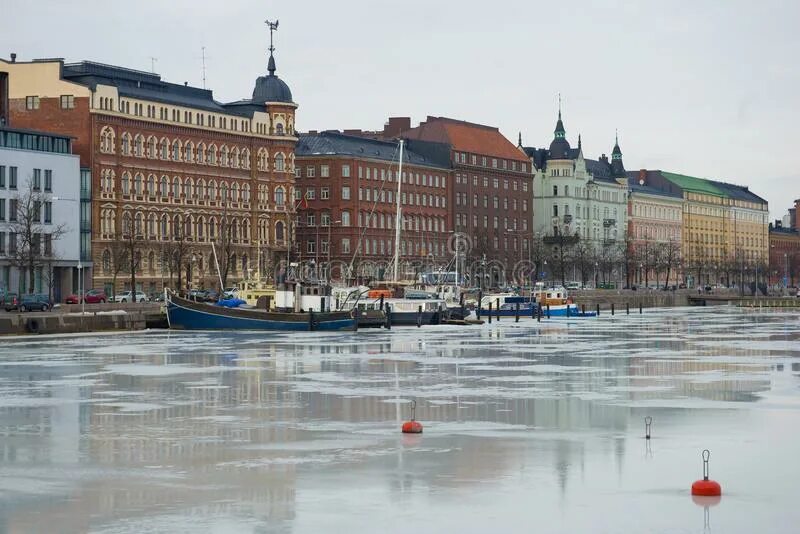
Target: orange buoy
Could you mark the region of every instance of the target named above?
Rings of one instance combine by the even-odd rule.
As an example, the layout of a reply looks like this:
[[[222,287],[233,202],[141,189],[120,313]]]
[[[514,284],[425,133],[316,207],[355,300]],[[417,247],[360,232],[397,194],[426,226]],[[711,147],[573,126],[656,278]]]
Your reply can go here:
[[[409,421],[405,421],[402,426],[402,432],[409,434],[418,434],[423,432],[422,424],[415,420],[416,401],[412,399],[411,404],[411,418]]]
[[[691,491],[692,495],[699,496],[710,497],[721,496],[721,486],[718,482],[709,479],[709,465],[710,451],[706,449],[702,452],[703,462],[703,479],[696,481],[692,484]]]

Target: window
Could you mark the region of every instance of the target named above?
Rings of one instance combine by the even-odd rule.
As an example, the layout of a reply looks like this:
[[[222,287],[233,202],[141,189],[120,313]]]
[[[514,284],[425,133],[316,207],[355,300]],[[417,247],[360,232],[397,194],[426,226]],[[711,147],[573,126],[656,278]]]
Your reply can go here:
[[[39,107],[40,101],[38,96],[27,96],[26,99],[26,109],[29,110],[34,110],[39,109]]]
[[[52,223],[52,202],[48,201],[44,201],[44,224],[48,224]]]
[[[313,166],[307,166],[306,169],[306,177],[310,178],[315,177],[315,167]]]
[[[9,199],[9,207],[8,220],[12,222],[17,221],[18,207],[18,199]]]
[[[321,165],[320,168],[320,176],[324,178],[330,177],[329,176],[329,165]]]
[[[558,196],[558,187],[559,186],[555,185],[553,187],[553,196]]]
[[[316,249],[315,248],[315,242],[313,241],[308,241],[307,244],[307,252],[310,253],[315,253]]]
[[[75,106],[74,101],[74,95],[61,95],[60,99],[61,109],[74,109]]]
[[[350,225],[350,215],[349,211],[342,211],[341,214],[341,225],[344,227],[349,227]]]
[[[275,201],[276,205],[281,206],[283,206],[285,202],[285,191],[283,187],[278,187],[275,191],[274,198],[275,196]]]
[[[325,187],[322,187],[320,193],[320,199],[323,200],[328,200],[329,198],[329,188]],[[349,196],[349,192],[348,190],[348,194]]]
[[[52,170],[45,170],[44,175],[44,191],[47,192],[52,192]]]
[[[330,224],[330,214],[324,211],[321,215],[321,225],[324,226],[329,226]]]
[[[276,155],[275,160],[275,170],[281,172],[285,170],[285,159],[284,154],[280,153]]]
[[[341,196],[342,200],[350,200],[350,187],[348,186],[343,186],[342,188],[342,192]]]
[[[350,239],[348,238],[343,238],[341,241],[341,250],[343,254],[349,254],[350,252]]]
[[[553,215],[554,217],[558,217],[558,205],[553,205]]]
[[[6,199],[0,199],[0,221],[5,221],[6,217]]]
[[[342,165],[341,176],[344,178],[349,178],[350,176],[350,165],[348,164],[344,164]]]
[[[6,167],[1,165],[0,166],[0,189],[2,189],[6,187]]]
[[[307,215],[307,226],[312,227],[316,225],[316,220],[315,215],[312,213]]]
[[[41,169],[35,169],[37,168],[33,169],[33,191],[41,191]]]

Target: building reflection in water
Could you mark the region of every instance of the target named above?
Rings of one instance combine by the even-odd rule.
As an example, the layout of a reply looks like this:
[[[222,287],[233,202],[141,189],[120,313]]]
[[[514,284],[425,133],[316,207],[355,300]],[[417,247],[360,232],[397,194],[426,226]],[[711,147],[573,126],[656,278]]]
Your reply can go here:
[[[382,478],[399,503],[421,489],[469,488],[511,476],[542,476],[546,468],[564,496],[575,475],[583,478],[587,450],[604,456],[622,478],[628,439],[640,439],[645,403],[656,400],[670,418],[692,417],[670,402],[756,402],[778,372],[796,382],[800,364],[779,368],[769,361],[781,353],[734,343],[748,338],[717,329],[708,330],[693,317],[673,317],[668,321],[639,324],[635,329],[622,323],[517,325],[509,323],[474,329],[403,329],[355,334],[277,336],[268,342],[254,335],[142,334],[115,337],[115,345],[97,353],[95,343],[61,346],[53,342],[0,349],[4,354],[25,354],[24,359],[2,367],[0,418],[0,476],[21,483],[0,493],[0,523],[7,532],[42,530],[55,523],[67,530],[84,530],[119,520],[146,521],[162,514],[190,512],[199,516],[233,516],[289,528],[296,517],[298,493],[317,484],[321,472],[340,472]],[[416,416],[427,426],[423,437],[400,436],[399,425],[411,398],[418,400]],[[763,341],[787,339],[771,332],[782,323],[777,320],[750,324],[752,330],[764,329]],[[41,365],[54,352],[61,360]]]

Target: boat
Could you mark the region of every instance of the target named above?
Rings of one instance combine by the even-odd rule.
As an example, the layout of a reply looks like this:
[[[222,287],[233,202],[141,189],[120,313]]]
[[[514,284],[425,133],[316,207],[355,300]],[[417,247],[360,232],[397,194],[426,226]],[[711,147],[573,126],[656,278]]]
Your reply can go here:
[[[534,299],[529,296],[525,296],[514,293],[498,293],[486,295],[481,298],[481,317],[490,315],[494,317],[514,317],[518,315],[522,317],[534,317],[537,312],[538,306]],[[492,307],[490,312],[489,307],[490,303]]]
[[[352,310],[356,317],[358,324],[358,328],[379,328],[387,325],[386,314],[382,307],[382,300],[368,297],[370,291],[367,286],[355,286],[353,287],[332,287],[331,292],[335,310],[342,311]]]
[[[216,303],[204,303],[192,301],[181,297],[169,290],[165,290],[165,300],[169,327],[173,329],[198,330],[266,330],[289,331],[323,331],[354,330],[358,328],[354,310],[332,311],[329,287],[318,284],[305,285],[298,282],[286,282],[277,286],[275,290],[275,301],[276,307],[272,310],[250,306],[240,300],[223,300]]]
[[[547,288],[541,283],[537,283],[533,294],[537,303],[541,308],[542,317],[592,317],[596,316],[596,312],[583,312],[579,308],[568,295],[567,291],[564,287],[558,286]]]

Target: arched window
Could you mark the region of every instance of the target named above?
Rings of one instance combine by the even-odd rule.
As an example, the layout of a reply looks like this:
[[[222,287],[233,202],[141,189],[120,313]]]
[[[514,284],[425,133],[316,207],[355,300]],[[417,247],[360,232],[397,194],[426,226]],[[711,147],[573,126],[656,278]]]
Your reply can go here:
[[[218,200],[217,199],[217,185],[216,181],[212,180],[211,180],[208,185],[208,193],[209,200],[214,201]]]
[[[276,126],[275,131],[276,135],[284,135],[284,127],[282,123],[278,123]]]
[[[268,151],[263,147],[259,149],[257,157],[257,167],[259,171],[268,171]]]
[[[169,191],[169,180],[167,176],[163,175],[162,176],[160,180],[160,196],[165,199],[168,195]]]
[[[130,175],[128,172],[124,172],[122,176],[122,194],[124,195],[128,195],[130,194],[130,190],[131,180]]]
[[[114,130],[110,126],[106,126],[101,129],[100,136],[100,153],[112,153],[115,151],[114,142],[115,137]]]
[[[147,234],[148,238],[152,238],[156,237],[156,217],[155,213],[151,213],[148,215],[147,226]]]
[[[134,156],[139,157],[144,157],[144,138],[138,133],[134,139]]]
[[[230,160],[230,166],[234,168],[239,168],[240,166],[240,152],[237,146],[231,151]]]
[[[130,235],[132,228],[132,217],[129,211],[125,211],[122,216],[122,231],[124,235]]]
[[[225,202],[229,200],[228,193],[228,186],[227,182],[224,181],[220,183],[220,197],[221,201]]]
[[[143,235],[144,229],[144,218],[142,212],[137,212],[135,216],[135,235],[139,236]]]
[[[347,227],[351,224],[349,211],[345,211],[347,210],[341,212],[341,224],[343,227]]]
[[[163,137],[160,143],[160,158],[163,160],[168,160],[169,158],[169,146],[168,141],[164,138]]]
[[[148,257],[147,261],[148,265],[148,270],[150,275],[155,275],[156,273],[156,265],[155,254],[152,250],[148,253]]]
[[[193,199],[194,193],[193,180],[190,178],[186,178],[183,189],[184,189],[184,196],[186,200]]]
[[[107,249],[102,252],[102,264],[103,270],[106,274],[110,273],[111,269],[111,256],[110,251]]]
[[[278,153],[275,158],[275,170],[281,172],[285,170],[285,158],[283,154],[282,153]]]
[[[207,194],[205,181],[201,177],[196,184],[196,194],[200,200],[204,200]]]
[[[277,242],[282,242],[284,239],[284,223],[281,221],[277,221],[275,224],[275,238]]]
[[[179,140],[175,140],[172,144],[172,160],[175,161],[180,161],[181,159],[181,144]]]
[[[139,196],[143,194],[143,178],[142,174],[138,173],[137,173],[134,178],[134,190],[136,195]]]
[[[148,196],[153,197],[156,195],[156,177],[152,174],[150,174],[147,179],[147,190]]]
[[[188,163],[194,163],[194,147],[193,143],[189,141],[184,146],[184,161]]]
[[[240,157],[240,167],[244,169],[249,170],[251,166],[250,163],[250,150],[246,148],[242,150]]]
[[[283,186],[280,186],[276,188],[274,196],[275,196],[275,204],[278,206],[283,206],[285,203],[285,190]]]
[[[248,258],[246,254],[244,254],[241,259],[241,263],[242,275],[246,275],[248,271]]]
[[[244,184],[242,187],[242,202],[247,203],[251,202],[250,201],[250,188],[249,184]]]
[[[209,146],[207,154],[207,163],[210,165],[216,165],[217,155],[217,150],[216,145],[213,144]]]
[[[206,162],[206,147],[204,143],[200,143],[198,146],[197,151],[197,158],[196,163],[201,164],[205,164]]]
[[[212,217],[209,221],[208,226],[208,234],[210,239],[215,239],[217,235],[217,223],[216,218]]]
[[[121,147],[122,155],[129,156],[131,151],[132,143],[132,139],[129,133],[125,132],[122,136],[122,142]]]
[[[231,198],[232,202],[238,202],[239,200],[239,186],[237,182],[234,182],[231,187]]]
[[[241,230],[241,240],[244,242],[248,242],[250,239],[250,226],[249,221],[245,219],[242,223]]]
[[[166,214],[162,214],[160,224],[160,234],[161,238],[165,240],[169,235],[169,231],[168,218]]]
[[[220,166],[226,167],[229,163],[228,159],[229,153],[229,151],[226,145],[223,145],[220,150]]]
[[[172,191],[174,199],[178,199],[180,197],[181,189],[181,182],[180,178],[176,176],[177,177],[173,177],[172,187]]]
[[[205,223],[206,225],[205,218],[201,216],[198,220],[196,226],[196,234],[199,240],[203,240],[205,231],[204,232]]]
[[[147,141],[147,157],[152,159],[156,159],[156,146],[157,142],[155,137],[150,136]]]

